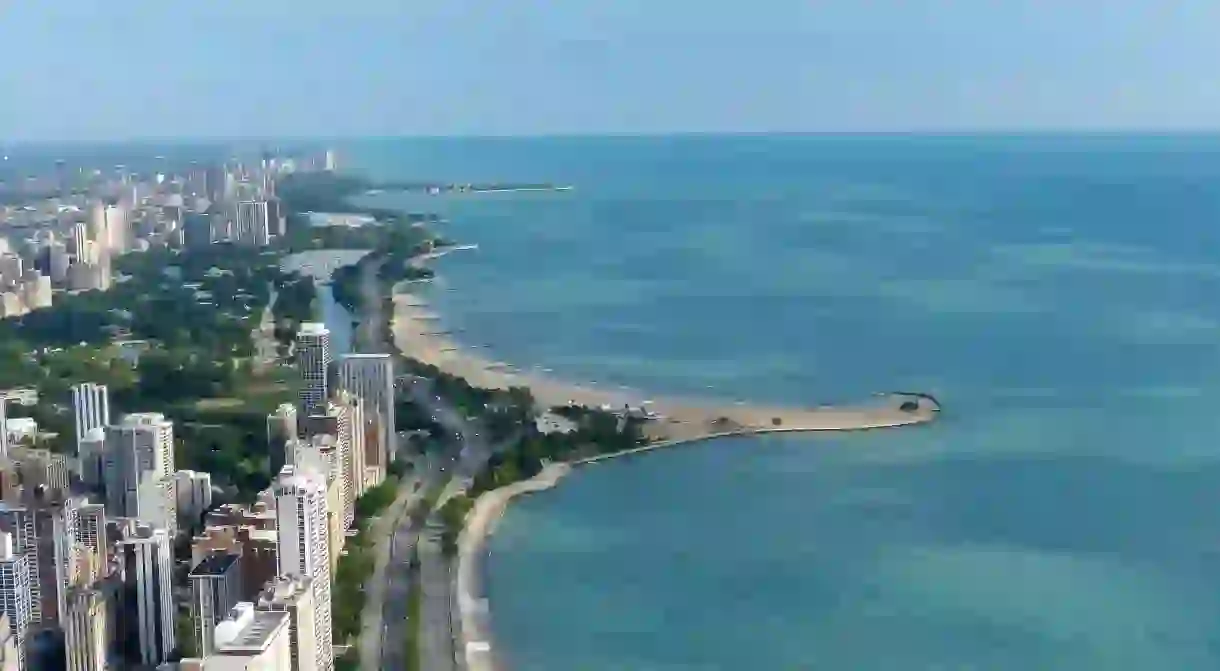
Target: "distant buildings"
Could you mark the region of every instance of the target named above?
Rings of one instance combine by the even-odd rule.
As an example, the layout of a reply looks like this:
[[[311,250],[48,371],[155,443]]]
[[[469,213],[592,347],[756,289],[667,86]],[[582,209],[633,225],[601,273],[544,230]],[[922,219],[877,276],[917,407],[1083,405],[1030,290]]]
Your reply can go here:
[[[259,200],[237,202],[234,220],[234,242],[248,246],[262,247],[270,244],[271,224],[267,202]]]
[[[175,488],[177,500],[177,513],[180,520],[185,521],[189,527],[198,525],[200,515],[212,505],[212,482],[210,473],[187,470],[180,470],[175,473]]]

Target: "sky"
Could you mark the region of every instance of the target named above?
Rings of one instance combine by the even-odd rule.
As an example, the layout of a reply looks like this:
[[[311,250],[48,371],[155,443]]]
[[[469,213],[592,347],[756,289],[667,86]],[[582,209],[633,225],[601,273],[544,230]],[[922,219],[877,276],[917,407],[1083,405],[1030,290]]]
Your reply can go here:
[[[0,141],[121,139],[707,132],[802,132],[1026,130],[1209,129],[1220,126],[1220,38],[1220,1],[1201,0],[663,0],[0,0]]]

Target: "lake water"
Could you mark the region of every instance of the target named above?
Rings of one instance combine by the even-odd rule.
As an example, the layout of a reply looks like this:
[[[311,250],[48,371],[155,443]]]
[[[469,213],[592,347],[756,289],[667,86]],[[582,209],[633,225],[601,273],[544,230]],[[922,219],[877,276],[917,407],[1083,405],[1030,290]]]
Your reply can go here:
[[[794,403],[852,401],[886,389],[932,391],[946,406],[942,421],[930,427],[867,434],[710,442],[582,470],[552,491],[514,503],[491,543],[490,590],[498,648],[515,670],[836,669],[1140,670],[1220,668],[1220,346],[1220,139],[1212,137],[868,137],[760,137],[379,141],[340,148],[347,163],[376,176],[399,179],[549,181],[574,184],[575,191],[438,198],[382,196],[380,203],[444,212],[450,236],[480,247],[442,260],[432,297],[467,343],[489,343],[495,358],[581,380],[667,392]]]

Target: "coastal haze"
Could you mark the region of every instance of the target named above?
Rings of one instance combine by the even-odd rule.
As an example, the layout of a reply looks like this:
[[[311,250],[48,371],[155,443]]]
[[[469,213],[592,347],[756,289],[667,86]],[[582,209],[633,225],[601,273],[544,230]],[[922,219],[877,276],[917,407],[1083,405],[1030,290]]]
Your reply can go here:
[[[381,178],[539,179],[575,184],[573,192],[452,196],[424,201],[449,219],[446,235],[480,247],[436,262],[440,275],[424,294],[455,338],[484,356],[561,379],[668,394],[798,405],[848,401],[891,390],[933,391],[947,407],[940,422],[918,430],[850,436],[736,439],[593,467],[511,507],[492,540],[488,577],[495,646],[510,668],[781,668],[813,662],[837,668],[880,669],[972,664],[997,669],[1207,668],[1220,619],[1213,601],[1220,476],[1209,470],[1216,419],[1220,269],[1214,230],[1203,225],[1220,217],[1218,140],[1210,137],[1064,136],[738,137],[530,140],[385,141],[344,147],[348,161]],[[384,193],[375,204],[420,208],[419,198]]]

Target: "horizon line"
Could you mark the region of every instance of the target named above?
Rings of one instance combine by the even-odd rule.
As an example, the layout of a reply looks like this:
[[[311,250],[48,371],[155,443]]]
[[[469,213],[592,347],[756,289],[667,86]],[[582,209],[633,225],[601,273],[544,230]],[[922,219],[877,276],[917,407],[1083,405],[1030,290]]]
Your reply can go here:
[[[1053,128],[951,128],[805,131],[799,130],[699,130],[647,131],[607,131],[444,134],[378,134],[206,136],[199,135],[165,136],[136,136],[109,138],[84,138],[66,139],[44,138],[0,139],[0,149],[28,146],[175,144],[196,145],[279,143],[313,143],[385,140],[459,140],[632,139],[702,137],[997,137],[1134,136],[1179,137],[1220,136],[1220,127],[1170,128],[1132,126],[1108,128]]]

